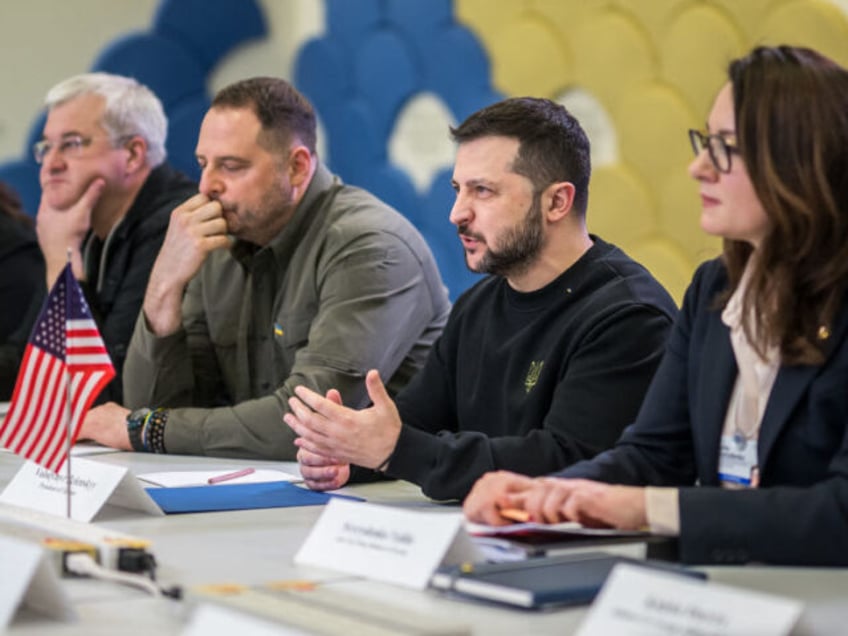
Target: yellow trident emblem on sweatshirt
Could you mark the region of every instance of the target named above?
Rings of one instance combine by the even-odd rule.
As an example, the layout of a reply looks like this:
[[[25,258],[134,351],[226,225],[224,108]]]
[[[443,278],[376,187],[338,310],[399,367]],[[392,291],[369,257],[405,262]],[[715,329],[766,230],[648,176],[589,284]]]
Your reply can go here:
[[[524,382],[526,393],[529,393],[538,381],[540,375],[544,364],[544,360],[540,361],[531,361],[529,369]]]

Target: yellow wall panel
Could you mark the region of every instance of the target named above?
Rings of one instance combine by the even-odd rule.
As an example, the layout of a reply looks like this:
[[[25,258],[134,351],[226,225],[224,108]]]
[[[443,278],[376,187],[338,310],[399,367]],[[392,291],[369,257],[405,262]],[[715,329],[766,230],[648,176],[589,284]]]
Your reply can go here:
[[[661,237],[646,240],[634,245],[623,243],[621,245],[629,255],[644,265],[661,281],[680,305],[694,269],[687,253],[674,243]]]
[[[515,21],[527,7],[528,2],[524,0],[457,0],[455,4],[455,13],[457,20],[474,31],[490,51],[494,63],[501,55],[494,55],[491,50],[496,38],[495,34],[499,33],[507,26]]]
[[[610,4],[620,11],[631,15],[649,34],[652,41],[660,39],[665,32],[669,21],[678,7],[691,4],[692,0],[615,0]]]
[[[747,43],[752,46],[754,42],[752,34],[762,22],[765,16],[786,0],[712,0],[706,4],[721,8],[729,15],[737,26],[745,35]]]
[[[688,253],[693,264],[718,255],[719,240],[704,233],[700,228],[699,222],[701,207],[697,182],[690,178],[686,170],[686,166],[682,166],[678,173],[669,176],[659,187],[658,227],[660,235],[666,237]]]
[[[613,4],[610,0],[583,0],[578,2],[558,0],[523,0],[536,11],[546,16],[549,21],[562,33],[566,35],[573,29],[579,27],[588,15],[609,7]]]
[[[766,44],[786,43],[813,47],[844,65],[848,66],[848,20],[844,12],[831,3],[817,0],[800,0],[782,5],[767,15],[755,33],[755,39]]]
[[[703,120],[711,105],[718,88],[726,79],[726,69],[729,61],[742,54],[748,49],[744,41],[744,35],[726,12],[715,7],[692,5],[679,13],[659,42],[663,78],[678,89],[694,108],[699,117]]]
[[[568,35],[573,38],[577,77],[580,84],[593,92],[603,103],[615,104],[630,90],[654,77],[656,73],[655,53],[648,34],[639,23],[626,14],[612,9],[588,14],[583,23]]]
[[[594,169],[591,182],[587,223],[590,231],[604,237],[616,236],[616,241],[634,243],[655,235],[659,229],[656,219],[656,202],[651,191],[641,179],[623,164],[612,165]]]
[[[656,191],[669,175],[678,174],[684,169],[689,160],[690,152],[684,136],[694,119],[693,114],[687,103],[675,89],[658,83],[648,83],[627,93],[613,112],[613,119],[618,129],[621,158],[635,168],[640,175]]]
[[[573,81],[573,65],[569,49],[557,36],[555,31],[548,22],[535,13],[523,13],[515,23],[504,28],[497,36],[497,48],[502,60],[493,71],[494,83],[497,88],[511,95],[530,95],[550,97]]]

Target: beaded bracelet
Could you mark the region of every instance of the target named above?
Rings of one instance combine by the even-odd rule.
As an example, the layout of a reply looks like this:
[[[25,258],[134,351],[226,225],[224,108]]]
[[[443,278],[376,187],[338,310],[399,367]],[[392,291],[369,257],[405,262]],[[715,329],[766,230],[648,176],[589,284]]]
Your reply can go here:
[[[168,416],[168,410],[161,408],[157,408],[150,413],[146,418],[144,428],[142,434],[142,439],[145,452],[161,453],[166,453],[164,442],[164,430]]]

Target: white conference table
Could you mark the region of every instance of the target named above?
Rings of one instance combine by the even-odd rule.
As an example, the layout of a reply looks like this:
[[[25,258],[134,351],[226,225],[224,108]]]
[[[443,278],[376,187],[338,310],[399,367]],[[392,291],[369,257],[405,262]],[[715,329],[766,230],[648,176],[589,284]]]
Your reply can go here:
[[[213,583],[256,585],[287,579],[316,580],[370,604],[378,604],[471,625],[474,634],[574,634],[586,613],[585,607],[538,613],[509,609],[446,598],[433,591],[416,591],[293,564],[292,559],[324,507],[311,506],[154,517],[123,509],[107,508],[105,518],[96,524],[151,540],[158,566],[158,579],[164,584],[179,584],[186,588]],[[163,636],[181,633],[195,608],[190,602],[155,599],[136,589],[88,579],[62,580],[80,616],[73,624],[54,621],[24,609],[7,628],[10,635],[48,635],[155,634]],[[764,567],[705,567],[711,581],[799,599],[805,604],[805,614],[794,634],[848,634],[848,569]],[[296,473],[296,464],[117,452],[89,457],[95,460],[128,467],[134,474],[168,470],[226,470],[243,467],[272,467]],[[426,499],[417,487],[404,481],[354,485],[346,490],[371,502],[414,509],[457,511],[457,507],[436,504]],[[23,460],[7,452],[0,452],[0,490],[13,477]]]

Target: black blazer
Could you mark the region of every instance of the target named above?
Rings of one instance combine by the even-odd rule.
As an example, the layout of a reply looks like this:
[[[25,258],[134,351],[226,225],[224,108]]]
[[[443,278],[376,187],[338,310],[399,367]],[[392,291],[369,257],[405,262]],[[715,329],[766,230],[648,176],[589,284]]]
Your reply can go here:
[[[45,265],[34,231],[4,213],[0,213],[0,374],[0,401],[7,401],[11,398],[26,342],[46,294]]]
[[[721,309],[714,306],[715,295],[727,287],[726,269],[718,259],[703,264],[694,275],[661,363],[634,424],[627,428],[614,449],[565,470],[557,476],[582,477],[613,483],[680,487],[681,560],[691,563],[737,563],[754,562],[815,565],[848,565],[848,332],[848,303],[844,304],[833,325],[827,343],[827,358],[823,366],[781,366],[763,416],[758,444],[760,489],[728,490],[718,487],[719,446],[727,407],[738,372],[727,327],[721,322]]]

